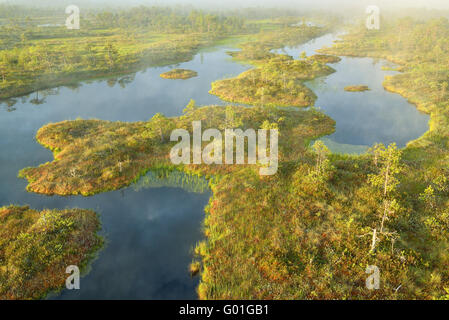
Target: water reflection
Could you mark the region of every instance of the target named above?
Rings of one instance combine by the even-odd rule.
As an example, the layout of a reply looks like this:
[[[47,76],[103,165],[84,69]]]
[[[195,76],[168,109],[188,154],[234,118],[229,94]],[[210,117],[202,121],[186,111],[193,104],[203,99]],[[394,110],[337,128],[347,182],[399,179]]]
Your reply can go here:
[[[139,191],[143,189],[148,188],[169,187],[180,188],[188,192],[199,193],[203,193],[209,191],[209,183],[204,177],[200,177],[196,175],[190,175],[179,171],[161,170],[151,171],[132,186],[135,191]]]
[[[141,182],[126,189],[86,198],[76,197],[66,198],[65,202],[71,206],[94,208],[101,213],[103,233],[107,240],[106,246],[100,253],[98,259],[92,263],[90,272],[82,278],[80,290],[65,290],[55,299],[196,299],[195,289],[200,279],[190,277],[188,267],[192,259],[192,251],[195,244],[203,238],[201,227],[204,216],[203,209],[211,195],[203,181],[178,172],[166,173],[157,172],[148,174]],[[177,180],[184,181],[183,188],[165,187]],[[195,190],[194,194],[186,190]]]

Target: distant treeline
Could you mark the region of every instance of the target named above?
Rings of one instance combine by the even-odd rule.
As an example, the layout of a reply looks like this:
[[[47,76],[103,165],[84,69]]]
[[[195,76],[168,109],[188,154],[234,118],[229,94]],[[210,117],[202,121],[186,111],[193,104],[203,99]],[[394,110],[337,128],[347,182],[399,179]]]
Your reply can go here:
[[[239,16],[233,16],[223,13],[210,13],[205,11],[192,9],[188,10],[184,7],[152,7],[140,6],[125,10],[97,10],[80,8],[81,17],[83,25],[90,28],[101,28],[105,29],[114,28],[120,28],[125,29],[134,28],[144,28],[150,31],[162,33],[210,32],[219,33],[231,33],[241,31],[245,24],[244,18]],[[34,27],[39,24],[45,23],[64,23],[65,19],[65,11],[61,8],[43,9],[12,5],[0,5],[0,24],[9,27]]]
[[[24,18],[28,17],[41,16],[50,16],[56,13],[63,15],[64,11],[59,8],[43,8],[27,7],[18,5],[4,4],[0,4],[0,19]]]
[[[168,7],[149,7],[142,6],[116,12],[105,11],[95,15],[95,19],[88,19],[90,23],[95,23],[102,27],[107,28],[119,27],[122,28],[144,28],[158,32],[164,33],[205,32],[210,32],[229,33],[241,31],[245,23],[244,18],[207,13],[203,11],[193,10],[186,14],[176,9]]]

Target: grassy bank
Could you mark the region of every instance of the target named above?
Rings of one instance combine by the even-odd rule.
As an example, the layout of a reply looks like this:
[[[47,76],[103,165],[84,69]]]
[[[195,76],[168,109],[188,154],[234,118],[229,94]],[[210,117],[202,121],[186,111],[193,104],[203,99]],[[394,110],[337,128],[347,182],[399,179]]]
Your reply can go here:
[[[277,127],[284,138],[279,141],[280,159],[294,159],[300,154],[306,152],[307,141],[332,132],[334,123],[331,119],[316,111],[281,110],[274,108],[212,107],[194,107],[184,116],[176,118],[166,118],[159,114],[147,122],[126,123],[95,120],[78,120],[46,125],[38,131],[36,138],[40,144],[54,151],[55,161],[33,168],[26,168],[20,172],[20,176],[26,178],[29,182],[27,190],[32,192],[50,195],[54,194],[63,195],[90,195],[127,186],[149,170],[161,167],[173,167],[169,157],[170,150],[176,144],[169,141],[171,129],[182,128],[192,132],[192,120],[202,120],[203,131],[209,128],[223,128],[224,124],[241,128],[261,128],[269,124]],[[187,165],[185,169],[179,165],[179,170],[193,171],[208,175],[230,173],[244,166],[224,165]],[[252,165],[254,172],[258,169],[258,165]]]
[[[344,89],[345,91],[350,92],[363,92],[368,91],[370,90],[368,86],[364,85],[355,85],[351,86],[346,86]]]
[[[260,35],[256,41],[241,44],[241,51],[235,52],[229,52],[231,56],[238,61],[251,64],[258,67],[247,71],[235,78],[215,81],[209,93],[216,95],[225,101],[253,105],[269,106],[302,107],[313,106],[317,97],[311,90],[304,85],[305,81],[310,80],[333,73],[335,70],[325,64],[339,62],[339,57],[315,55],[308,58],[304,56],[300,60],[296,60],[289,56],[274,53],[271,51],[289,44],[295,45],[303,43],[323,34],[324,28],[289,27],[277,32]]]
[[[4,75],[3,82],[0,78],[0,98],[4,99],[28,94],[35,91],[59,86],[75,84],[83,80],[98,79],[133,73],[148,67],[169,65],[189,61],[200,48],[212,45],[214,39],[201,34],[193,35],[170,35],[162,37],[157,34],[143,34],[141,42],[123,40],[119,38],[97,37],[92,38],[82,37],[75,42],[70,38],[65,40],[58,39],[53,41],[47,40],[43,45],[39,42],[24,48],[0,52],[0,61],[3,54],[5,59],[27,59],[25,61],[10,65]],[[71,54],[72,60],[68,60],[67,55]],[[14,54],[20,57],[15,58]]]

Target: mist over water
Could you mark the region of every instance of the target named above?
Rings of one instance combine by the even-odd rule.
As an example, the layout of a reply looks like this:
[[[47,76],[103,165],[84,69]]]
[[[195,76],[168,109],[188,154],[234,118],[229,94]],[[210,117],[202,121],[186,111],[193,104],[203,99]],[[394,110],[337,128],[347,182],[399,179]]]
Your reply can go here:
[[[167,6],[178,5],[192,5],[199,8],[218,9],[227,9],[247,7],[261,7],[288,8],[304,10],[311,9],[318,9],[332,11],[341,11],[349,8],[358,9],[363,8],[369,5],[376,5],[386,9],[403,8],[449,9],[449,2],[442,0],[397,0],[393,1],[387,0],[240,0],[218,0],[214,1],[210,0],[77,0],[76,4],[80,6],[99,7],[106,9],[112,6],[124,6],[147,5]],[[0,0],[0,3],[17,4],[23,4],[37,6],[60,6],[74,4],[73,0],[41,0],[37,1],[33,0]]]

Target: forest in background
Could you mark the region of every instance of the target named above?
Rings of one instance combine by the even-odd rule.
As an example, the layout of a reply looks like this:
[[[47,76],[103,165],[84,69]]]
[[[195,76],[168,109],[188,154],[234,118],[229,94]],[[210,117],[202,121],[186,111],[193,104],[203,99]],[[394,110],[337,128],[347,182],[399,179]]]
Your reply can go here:
[[[144,7],[114,12],[103,11],[99,12],[87,12],[81,15],[81,28],[77,30],[69,30],[64,26],[65,20],[64,11],[38,11],[42,16],[24,9],[14,7],[16,14],[4,19],[0,27],[0,100],[30,93],[34,91],[64,85],[72,85],[82,80],[118,75],[128,74],[149,66],[166,65],[190,60],[198,49],[230,35],[253,33],[257,31],[259,26],[248,26],[243,18],[205,13],[197,10],[184,13],[168,8],[150,8]],[[35,102],[39,102],[38,96]]]

